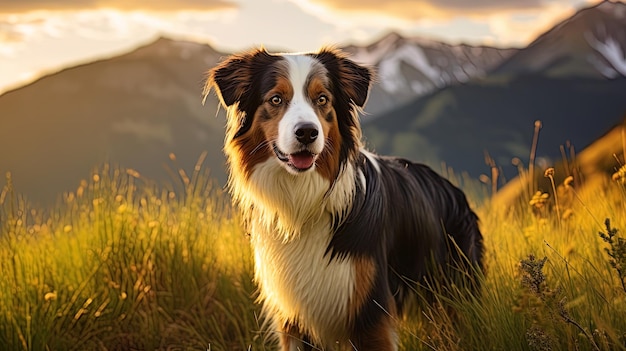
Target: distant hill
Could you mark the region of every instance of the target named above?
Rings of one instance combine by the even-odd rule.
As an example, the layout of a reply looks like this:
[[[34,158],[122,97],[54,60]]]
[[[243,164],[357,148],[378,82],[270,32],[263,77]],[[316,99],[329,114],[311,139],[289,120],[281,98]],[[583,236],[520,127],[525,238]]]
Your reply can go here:
[[[505,81],[485,79],[443,89],[428,96],[417,99],[397,109],[376,117],[364,126],[364,133],[370,146],[378,152],[398,155],[424,162],[438,168],[443,161],[457,172],[468,172],[473,178],[490,171],[485,162],[485,153],[489,154],[503,170],[506,179],[510,179],[518,173],[510,161],[518,156],[527,166],[531,147],[535,120],[540,120],[543,126],[540,132],[537,154],[547,165],[560,158],[560,146],[570,141],[577,150],[584,148],[617,124],[626,112],[626,79],[602,80],[587,78],[563,78],[559,79],[533,75],[522,75]]]
[[[45,77],[27,86],[0,95],[0,174],[11,171],[16,188],[34,201],[51,202],[62,192],[75,189],[81,180],[89,176],[90,169],[106,162],[132,168],[151,179],[162,181],[173,178],[165,170],[164,164],[171,163],[168,155],[175,152],[178,165],[189,171],[204,150],[208,152],[206,164],[210,165],[215,176],[224,183],[224,158],[222,153],[224,116],[214,117],[218,110],[216,99],[209,99],[203,107],[201,93],[206,70],[217,63],[224,55],[203,44],[163,39],[124,55],[67,69]]]

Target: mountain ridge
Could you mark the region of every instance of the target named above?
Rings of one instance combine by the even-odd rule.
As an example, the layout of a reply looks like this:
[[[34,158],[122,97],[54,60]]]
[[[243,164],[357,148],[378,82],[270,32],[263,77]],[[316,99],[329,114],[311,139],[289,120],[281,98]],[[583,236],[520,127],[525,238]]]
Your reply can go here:
[[[209,96],[205,106],[201,105],[203,80],[207,71],[227,55],[206,44],[161,37],[126,54],[73,67],[45,76],[32,84],[0,94],[0,173],[12,172],[17,190],[36,202],[51,203],[61,192],[74,190],[81,179],[89,176],[91,168],[107,162],[134,169],[147,179],[168,183],[174,181],[163,165],[170,164],[170,153],[176,154],[174,167],[191,172],[199,157],[206,151],[206,163],[220,185],[226,182],[225,159],[222,151],[225,117],[214,96]],[[626,86],[621,77],[551,75],[543,71],[528,73],[493,72],[487,68],[503,51],[493,51],[490,59],[484,57],[472,77],[455,76],[455,70],[446,73],[450,80],[439,86],[433,83],[433,75],[423,73],[415,62],[419,56],[427,69],[437,70],[461,64],[463,56],[484,51],[462,44],[454,45],[390,34],[371,44],[370,53],[381,45],[409,48],[402,54],[385,52],[369,63],[378,66],[386,59],[392,73],[383,77],[388,85],[431,83],[432,88],[421,91],[408,89],[405,95],[386,90],[381,82],[373,85],[363,126],[366,143],[380,153],[395,154],[422,161],[431,156],[435,162],[444,161],[460,173],[474,166],[473,177],[485,169],[483,158],[484,148],[477,142],[485,140],[499,144],[503,154],[490,147],[486,148],[503,168],[512,156],[528,153],[534,119],[543,119],[545,127],[541,133],[558,144],[573,138],[576,146],[580,147],[612,126],[626,109],[621,102]],[[565,133],[552,136],[550,115],[559,115],[553,122]],[[345,47],[346,51],[354,53],[368,48]],[[509,51],[514,57],[525,49]],[[407,55],[420,51],[420,55]]]
[[[220,145],[223,138],[223,113],[213,119],[208,111],[218,111],[216,99],[207,99],[206,106],[202,105],[201,91],[206,70],[217,63],[224,55],[204,45],[161,40],[155,45],[148,45],[123,55],[69,68],[42,78],[36,82],[0,95],[0,154],[0,173],[12,172],[15,186],[35,200],[50,202],[61,192],[73,189],[81,178],[87,177],[91,169],[106,161],[135,169],[140,173],[159,181],[171,180],[163,164],[168,162],[169,153],[177,154],[177,163],[188,170],[207,147],[216,145],[208,150],[207,161],[216,170],[214,176],[224,183],[225,176],[221,166],[224,162]]]
[[[576,75],[601,79],[610,79],[626,76],[626,9],[626,2],[605,0],[598,4],[578,10],[574,15],[560,22],[550,29],[539,36],[526,47],[513,54],[490,72],[492,74],[541,74],[558,77]]]
[[[361,47],[352,45],[342,48],[357,62],[375,68],[379,84],[373,86],[370,95],[371,106],[366,108],[366,112],[373,114],[381,113],[411,99],[428,93],[452,84],[460,84],[483,75],[499,62],[518,50],[511,48],[498,48],[487,46],[474,46],[463,44],[452,45],[444,42],[417,37],[407,38],[395,32],[390,32],[371,44]]]

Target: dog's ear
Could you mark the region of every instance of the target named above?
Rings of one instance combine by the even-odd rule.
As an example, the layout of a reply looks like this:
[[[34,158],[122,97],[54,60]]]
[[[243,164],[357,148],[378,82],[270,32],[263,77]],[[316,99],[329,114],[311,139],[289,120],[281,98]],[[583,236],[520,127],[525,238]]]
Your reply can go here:
[[[367,99],[371,81],[373,74],[372,70],[356,63],[348,58],[337,50],[326,48],[314,55],[327,69],[333,81],[339,84],[338,89],[346,95],[357,107],[363,107]]]
[[[244,99],[251,93],[252,85],[254,81],[253,76],[256,68],[263,66],[263,62],[267,62],[272,56],[263,48],[240,54],[230,56],[208,72],[208,76],[203,93],[205,99],[212,89],[216,91],[218,97],[224,106],[228,107]]]

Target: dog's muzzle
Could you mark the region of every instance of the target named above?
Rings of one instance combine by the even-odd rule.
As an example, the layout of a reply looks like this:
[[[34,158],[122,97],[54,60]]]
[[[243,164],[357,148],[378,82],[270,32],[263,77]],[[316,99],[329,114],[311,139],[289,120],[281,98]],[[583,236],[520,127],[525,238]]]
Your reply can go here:
[[[317,155],[307,150],[303,150],[292,154],[287,154],[281,151],[275,143],[273,146],[273,150],[278,159],[286,164],[291,168],[299,172],[306,171],[314,166]]]

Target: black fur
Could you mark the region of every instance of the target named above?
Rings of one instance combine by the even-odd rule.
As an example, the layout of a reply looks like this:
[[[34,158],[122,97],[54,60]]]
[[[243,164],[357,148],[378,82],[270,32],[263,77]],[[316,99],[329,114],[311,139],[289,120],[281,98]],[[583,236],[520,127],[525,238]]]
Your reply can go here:
[[[220,88],[215,90],[224,106],[231,106],[238,103],[239,117],[238,129],[234,134],[234,138],[241,136],[249,130],[252,125],[252,119],[258,107],[262,102],[262,94],[270,89],[276,83],[276,70],[268,69],[282,58],[277,55],[273,55],[264,50],[257,50],[232,57],[211,71],[204,94],[207,94],[211,84]]]
[[[333,93],[340,96],[334,107],[340,122],[340,128],[343,139],[341,150],[341,162],[353,162],[354,166],[363,173],[365,180],[365,189],[357,177],[355,181],[356,191],[350,211],[345,217],[338,215],[341,221],[335,223],[334,233],[327,251],[333,258],[347,256],[355,257],[364,256],[373,259],[377,268],[377,274],[368,302],[361,309],[353,327],[357,335],[361,335],[377,324],[390,310],[400,314],[413,295],[418,283],[424,283],[440,270],[451,280],[464,279],[466,284],[475,291],[479,288],[473,276],[477,268],[482,270],[483,248],[482,235],[478,226],[478,217],[470,208],[464,193],[427,166],[399,158],[370,155],[379,169],[360,150],[360,128],[357,109],[363,106],[365,99],[346,95],[346,91],[367,92],[371,78],[369,70],[341,57],[333,56],[332,52],[324,52],[316,56],[326,67],[336,89]]]
[[[374,258],[382,272],[377,279],[388,281],[388,285],[378,286],[382,291],[373,293],[385,295],[378,302],[382,304],[393,300],[398,311],[402,310],[410,291],[415,289],[406,282],[419,282],[430,277],[433,264],[447,266],[454,270],[454,266],[464,266],[468,263],[482,269],[483,248],[482,235],[479,229],[477,216],[470,208],[463,192],[425,165],[398,158],[371,156],[381,169],[379,173],[368,158],[361,154],[356,165],[365,175],[366,188],[358,191],[355,196],[352,208],[345,220],[336,226],[328,251],[333,256],[366,255]],[[374,305],[373,312],[377,314],[380,308]],[[467,273],[471,275],[474,270],[470,268]],[[363,187],[357,180],[357,187]]]
[[[364,106],[367,100],[370,85],[372,78],[372,72],[367,68],[359,65],[348,59],[334,50],[328,49],[324,49],[318,53],[311,55],[323,64],[328,71],[332,86],[333,102],[333,106],[337,114],[339,121],[339,130],[342,137],[342,145],[339,146],[340,152],[340,159],[345,162],[352,162],[358,154],[360,143],[360,123],[358,119],[358,110]]]

